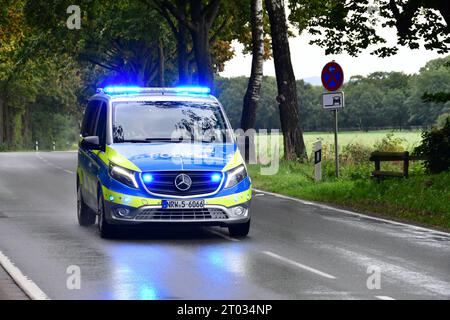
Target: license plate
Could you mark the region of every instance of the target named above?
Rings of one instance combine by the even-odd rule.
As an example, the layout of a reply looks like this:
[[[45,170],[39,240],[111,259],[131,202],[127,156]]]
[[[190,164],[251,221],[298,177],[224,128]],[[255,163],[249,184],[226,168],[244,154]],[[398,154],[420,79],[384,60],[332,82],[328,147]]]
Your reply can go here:
[[[165,209],[188,209],[203,208],[206,201],[202,200],[163,200],[162,203],[162,208]]]

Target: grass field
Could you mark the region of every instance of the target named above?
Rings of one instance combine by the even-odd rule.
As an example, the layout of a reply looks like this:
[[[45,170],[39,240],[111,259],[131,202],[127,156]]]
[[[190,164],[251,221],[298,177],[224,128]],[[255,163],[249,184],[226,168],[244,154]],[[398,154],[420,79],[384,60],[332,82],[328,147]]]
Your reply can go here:
[[[349,132],[340,132],[338,136],[338,142],[341,147],[349,144],[358,142],[371,147],[377,142],[384,138],[389,133],[393,133],[394,136],[405,140],[403,145],[406,150],[411,150],[419,144],[421,140],[421,131],[417,130],[413,131],[397,131],[382,130],[376,131],[361,132],[357,131]],[[328,132],[308,132],[303,135],[308,151],[312,150],[312,144],[318,139],[322,139],[323,143],[330,144],[334,144],[334,133]]]
[[[274,175],[261,175],[260,165],[249,165],[249,173],[256,188],[279,193],[303,199],[328,203],[374,215],[436,227],[445,230],[450,230],[450,172],[434,175],[427,175],[419,161],[410,164],[410,179],[389,179],[378,183],[370,178],[374,165],[368,161],[368,156],[365,152],[363,161],[341,161],[341,176],[338,180],[334,175],[334,164],[331,157],[322,161],[323,175],[323,182],[316,183],[313,178],[314,171],[312,163],[305,163],[281,161],[278,172]],[[387,136],[391,131],[377,131],[375,132],[344,132],[340,134],[340,146],[357,143],[374,151],[374,145]],[[393,133],[393,137],[403,139],[401,147],[410,151],[421,142],[421,131],[401,131]],[[305,142],[310,156],[312,148],[312,143],[319,138],[323,140],[324,144],[332,145],[334,137],[332,133],[305,133]],[[401,164],[397,163],[382,164],[390,170],[401,170]],[[268,137],[259,137],[260,140]]]
[[[338,143],[340,151],[345,146],[349,144],[359,143],[367,147],[372,147],[384,138],[391,132],[396,137],[404,140],[402,144],[405,150],[412,151],[417,146],[418,146],[421,140],[421,130],[405,131],[379,130],[381,131],[367,131],[369,132],[355,131],[339,132],[338,139]],[[308,154],[312,152],[313,143],[319,139],[321,139],[324,145],[334,145],[334,132],[306,132],[304,135],[304,140]],[[274,135],[270,137],[261,134],[257,136],[258,142],[264,145],[270,141],[273,137],[278,137],[281,153],[283,148],[282,135]]]

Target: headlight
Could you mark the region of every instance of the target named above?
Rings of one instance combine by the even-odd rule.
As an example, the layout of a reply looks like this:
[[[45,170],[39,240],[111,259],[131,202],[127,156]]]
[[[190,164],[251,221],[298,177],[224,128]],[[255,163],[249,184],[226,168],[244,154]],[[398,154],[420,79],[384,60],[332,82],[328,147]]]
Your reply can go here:
[[[138,185],[135,177],[135,173],[132,171],[116,165],[111,163],[109,167],[109,173],[112,178],[132,188],[138,188]]]
[[[247,177],[247,172],[244,165],[241,165],[231,170],[227,171],[227,180],[225,185],[225,189],[230,188],[236,185],[242,181]]]

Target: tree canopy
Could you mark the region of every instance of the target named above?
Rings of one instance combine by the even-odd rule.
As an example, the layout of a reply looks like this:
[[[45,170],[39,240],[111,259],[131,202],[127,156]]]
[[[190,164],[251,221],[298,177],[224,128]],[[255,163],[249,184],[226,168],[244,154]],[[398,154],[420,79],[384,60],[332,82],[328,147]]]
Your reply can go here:
[[[379,0],[375,2],[364,0],[289,0],[290,21],[301,30],[308,30],[315,38],[312,43],[326,48],[327,54],[335,54],[345,51],[355,56],[372,45],[382,46],[371,53],[384,57],[397,53],[399,46],[407,46],[412,49],[418,49],[422,41],[426,49],[435,50],[440,53],[448,53],[450,49],[450,3],[445,0]],[[397,43],[388,45],[386,27],[395,28],[397,35]]]

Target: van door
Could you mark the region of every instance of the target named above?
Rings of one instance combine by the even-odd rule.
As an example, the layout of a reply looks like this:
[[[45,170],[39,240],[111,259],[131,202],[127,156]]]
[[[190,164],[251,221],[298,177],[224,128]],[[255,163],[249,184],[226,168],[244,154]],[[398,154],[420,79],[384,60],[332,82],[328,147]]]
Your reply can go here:
[[[98,150],[92,150],[90,156],[91,165],[90,170],[91,177],[95,186],[95,190],[94,195],[95,205],[97,205],[97,190],[98,182],[101,181],[100,176],[102,173],[107,176],[108,172],[108,165],[105,154],[106,144],[106,137],[107,115],[107,107],[106,102],[101,102],[99,108],[96,126],[95,131],[95,135],[99,137],[100,149]]]
[[[96,210],[97,205],[96,192],[96,184],[94,181],[92,176],[94,172],[92,162],[92,151],[85,148],[80,143],[79,150],[79,155],[80,177],[82,195],[85,202],[91,209]],[[99,107],[101,102],[97,100],[93,100],[89,102],[85,112],[81,133],[82,138],[96,135],[96,126],[99,113]]]

